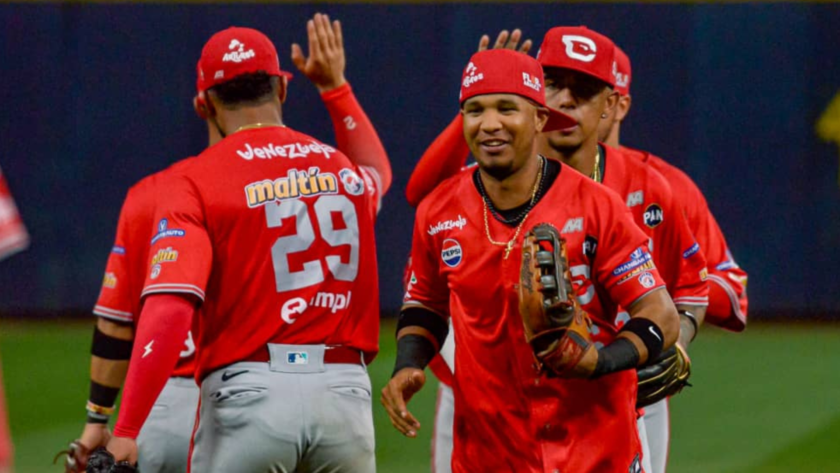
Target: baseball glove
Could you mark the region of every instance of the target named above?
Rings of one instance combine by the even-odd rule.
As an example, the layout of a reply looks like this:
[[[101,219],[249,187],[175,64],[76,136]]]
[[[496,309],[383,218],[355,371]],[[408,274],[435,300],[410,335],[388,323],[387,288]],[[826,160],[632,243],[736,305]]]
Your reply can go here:
[[[638,380],[637,407],[644,407],[655,403],[667,397],[677,394],[686,386],[691,386],[688,382],[691,370],[691,361],[682,345],[676,344],[662,353],[654,363],[638,369]]]
[[[100,447],[93,451],[90,457],[86,471],[88,473],[139,473],[137,466],[125,461],[115,462],[113,455],[104,448]]]
[[[65,455],[65,473],[81,473],[85,472],[88,462],[90,456],[92,451],[88,448],[81,444],[79,439],[76,439],[69,444],[68,450],[61,451],[54,457],[53,464],[63,455]]]
[[[541,224],[534,227],[525,237],[523,244],[519,288],[519,310],[523,321],[526,340],[532,348],[540,370],[560,377],[584,377],[590,375],[577,368],[587,351],[596,349],[591,342],[589,330],[591,323],[587,315],[581,308],[574,294],[566,254],[565,241],[554,227],[547,224]]]

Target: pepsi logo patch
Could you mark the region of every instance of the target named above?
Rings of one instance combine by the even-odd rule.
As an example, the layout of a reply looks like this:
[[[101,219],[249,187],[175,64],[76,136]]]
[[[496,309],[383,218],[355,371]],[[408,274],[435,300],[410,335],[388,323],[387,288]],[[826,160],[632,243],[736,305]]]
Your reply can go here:
[[[645,288],[652,288],[655,284],[655,279],[651,273],[645,272],[639,276],[639,283]]]
[[[661,224],[663,220],[663,212],[660,206],[654,203],[649,205],[645,210],[643,216],[643,220],[646,226],[650,228],[654,228]]]
[[[455,239],[447,239],[443,241],[441,253],[442,261],[448,266],[453,268],[458,266],[461,262],[463,258],[463,253],[460,245]]]

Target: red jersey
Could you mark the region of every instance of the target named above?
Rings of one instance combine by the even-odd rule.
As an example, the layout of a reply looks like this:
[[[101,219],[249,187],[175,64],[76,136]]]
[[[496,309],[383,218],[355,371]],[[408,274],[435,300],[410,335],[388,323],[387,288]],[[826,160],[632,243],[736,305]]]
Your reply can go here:
[[[155,209],[159,199],[166,197],[167,192],[164,183],[169,175],[188,163],[190,159],[179,162],[167,169],[142,179],[129,190],[120,213],[114,245],[107,263],[99,297],[93,311],[97,315],[114,321],[131,323],[137,326],[141,310],[141,294],[144,284],[150,243],[162,238],[169,231],[165,222],[154,222]],[[177,365],[171,376],[189,377],[194,375],[195,365],[195,345],[190,332]]]
[[[746,325],[748,304],[747,289],[747,274],[735,261],[729,249],[722,231],[708,207],[707,201],[698,187],[690,177],[678,168],[647,152],[623,147],[625,154],[635,157],[651,166],[664,176],[671,184],[675,199],[685,215],[689,226],[705,255],[709,270],[708,281],[722,290],[712,290],[710,294],[711,300],[706,315],[706,321],[729,330],[742,331]]]
[[[670,294],[675,304],[707,306],[708,302],[709,287],[706,281],[707,269],[704,256],[673,196],[671,186],[666,179],[652,168],[626,156],[619,150],[603,145],[605,152],[605,169],[602,183],[619,194],[631,210],[635,222],[651,239],[651,250],[656,266],[666,283]]]
[[[562,164],[557,179],[531,211],[509,258],[504,258],[505,248],[490,244],[484,230],[482,199],[472,180],[473,170],[467,170],[446,181],[424,200],[417,211],[412,252],[412,277],[405,298],[406,306],[419,305],[451,318],[456,342],[454,387],[455,409],[453,472],[495,471],[538,472],[569,471],[627,471],[640,460],[641,451],[636,424],[636,370],[625,370],[594,380],[551,378],[537,375],[530,346],[526,343],[518,307],[517,289],[521,259],[521,242],[527,232],[540,222],[554,225],[567,240],[569,263],[579,301],[594,320],[593,333],[603,333],[611,341],[618,331],[613,319],[618,305],[626,307],[650,292],[664,286],[647,249],[647,238],[633,223],[628,209],[617,195]],[[495,241],[508,241],[516,231],[489,217],[489,231]]]
[[[28,247],[29,241],[29,237],[25,227],[21,219],[1,169],[0,170],[0,260],[1,260]]]
[[[190,293],[205,301],[192,326],[198,348],[197,380],[216,369],[250,358],[268,343],[317,344],[354,347],[372,357],[378,350],[379,310],[375,244],[373,226],[381,191],[375,169],[356,166],[341,152],[299,132],[281,126],[246,130],[228,136],[183,167],[171,181],[159,207],[156,220],[166,219],[169,231],[178,235],[165,236],[152,243],[144,295],[156,293]]]

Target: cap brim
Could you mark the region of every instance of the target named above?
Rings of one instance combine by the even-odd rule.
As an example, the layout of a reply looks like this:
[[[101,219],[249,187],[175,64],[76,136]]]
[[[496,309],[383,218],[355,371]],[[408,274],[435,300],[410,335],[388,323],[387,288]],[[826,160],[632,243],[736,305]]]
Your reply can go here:
[[[549,114],[549,118],[542,131],[546,132],[569,128],[577,125],[577,121],[568,115],[554,109],[547,107]]]

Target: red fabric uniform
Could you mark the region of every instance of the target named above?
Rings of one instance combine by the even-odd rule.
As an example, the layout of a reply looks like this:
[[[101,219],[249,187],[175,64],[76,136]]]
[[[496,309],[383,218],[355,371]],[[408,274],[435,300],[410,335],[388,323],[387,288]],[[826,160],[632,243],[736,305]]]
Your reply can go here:
[[[705,320],[720,327],[735,331],[741,331],[746,327],[748,306],[747,287],[747,273],[737,265],[728,248],[724,235],[708,207],[707,201],[700,190],[691,178],[678,168],[648,152],[622,147],[622,151],[648,164],[662,174],[671,184],[677,204],[682,208],[692,232],[704,253],[708,265],[710,288],[710,299]]]
[[[602,184],[620,194],[631,211],[635,222],[651,239],[652,252],[656,266],[668,286],[668,290],[675,304],[707,305],[709,289],[706,280],[706,260],[672,194],[671,186],[658,172],[634,159],[624,156],[621,151],[603,145],[605,152],[605,168]]]
[[[635,396],[637,379],[635,370],[624,370],[595,380],[556,379],[536,375],[532,351],[524,338],[515,286],[519,281],[521,241],[527,231],[538,223],[551,223],[567,238],[569,262],[579,300],[594,319],[593,332],[606,333],[611,340],[618,331],[613,322],[617,305],[628,306],[651,291],[664,286],[647,250],[647,238],[633,223],[626,207],[617,195],[562,164],[560,175],[529,215],[514,250],[504,259],[505,248],[489,244],[483,224],[482,200],[472,181],[472,170],[467,170],[447,181],[424,200],[417,212],[412,253],[413,279],[406,294],[406,305],[421,305],[445,316],[451,316],[456,341],[455,414],[453,465],[454,472],[495,471],[538,472],[569,471],[579,472],[628,471],[640,459],[641,451],[636,424]],[[516,231],[489,217],[490,233],[496,241],[507,241]]]
[[[27,248],[29,243],[29,236],[21,219],[1,169],[0,172],[0,260]],[[2,374],[0,374],[0,467],[12,465],[13,447],[9,430],[5,399],[2,383]]]
[[[230,135],[183,167],[173,180],[158,210],[156,220],[167,219],[169,229],[183,233],[177,237],[164,237],[152,244],[144,295],[159,293],[190,293],[205,301],[200,312],[194,319],[193,330],[198,348],[197,380],[212,371],[238,361],[246,360],[270,343],[341,345],[359,349],[371,357],[378,351],[378,289],[373,224],[381,193],[375,169],[355,166],[344,154],[306,135],[282,126],[247,130]]]
[[[101,317],[119,322],[128,322],[138,326],[141,306],[141,293],[144,287],[150,242],[164,237],[169,230],[166,223],[154,221],[155,211],[158,202],[167,197],[167,188],[165,184],[167,177],[188,163],[190,159],[179,162],[167,169],[144,178],[136,184],[128,191],[120,213],[114,245],[108,260],[99,297],[94,308],[93,313]],[[195,365],[195,345],[191,334],[189,334],[177,365],[171,376],[189,377],[194,375]]]
[[[0,260],[12,255],[27,248],[29,243],[29,237],[25,227],[21,219],[1,169],[0,170]]]

